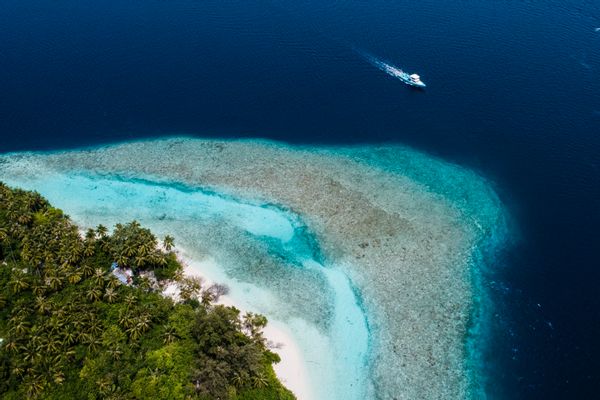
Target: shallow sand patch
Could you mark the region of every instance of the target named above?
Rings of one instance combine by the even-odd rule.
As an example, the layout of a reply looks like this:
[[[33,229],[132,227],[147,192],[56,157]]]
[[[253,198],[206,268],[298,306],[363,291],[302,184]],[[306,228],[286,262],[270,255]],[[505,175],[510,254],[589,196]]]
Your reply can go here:
[[[477,375],[471,370],[465,341],[472,316],[477,312],[477,280],[479,255],[504,229],[504,216],[501,205],[487,182],[475,173],[400,146],[382,146],[347,148],[291,147],[267,142],[245,141],[220,141],[180,138],[129,143],[87,150],[41,155],[11,155],[3,158],[0,178],[31,174],[34,170],[59,172],[88,171],[120,176],[126,179],[139,177],[203,187],[238,197],[273,203],[288,208],[303,218],[319,245],[320,256],[350,277],[359,294],[362,307],[367,311],[370,333],[370,356],[364,368],[368,375],[365,399],[469,398],[478,388]],[[266,284],[269,274],[273,275],[269,292],[276,293],[282,307],[295,302],[298,307],[285,313],[300,312],[315,328],[327,329],[329,300],[313,296],[327,287],[319,277],[282,275],[263,258],[267,266],[232,268],[227,273],[256,284]],[[241,239],[233,243],[221,243],[225,233],[201,245],[230,255],[266,255]],[[286,280],[298,278],[314,289],[289,295],[284,290]],[[186,220],[172,224],[185,231]]]

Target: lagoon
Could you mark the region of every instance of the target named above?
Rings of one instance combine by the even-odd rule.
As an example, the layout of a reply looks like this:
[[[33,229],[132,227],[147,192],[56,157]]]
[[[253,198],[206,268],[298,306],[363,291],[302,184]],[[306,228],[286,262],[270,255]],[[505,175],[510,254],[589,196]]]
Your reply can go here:
[[[204,272],[207,279],[229,285],[231,300],[242,309],[263,313],[278,326],[284,326],[301,352],[313,399],[357,399],[394,396],[440,398],[477,396],[485,383],[477,362],[485,349],[484,330],[476,329],[492,310],[481,284],[482,269],[505,233],[507,216],[489,184],[480,175],[405,147],[391,146],[348,148],[293,147],[272,142],[203,140],[186,137],[125,143],[75,151],[43,153],[14,153],[0,157],[0,179],[12,185],[38,191],[84,227],[136,219],[159,234],[173,234],[192,260],[214,259],[218,267]]]

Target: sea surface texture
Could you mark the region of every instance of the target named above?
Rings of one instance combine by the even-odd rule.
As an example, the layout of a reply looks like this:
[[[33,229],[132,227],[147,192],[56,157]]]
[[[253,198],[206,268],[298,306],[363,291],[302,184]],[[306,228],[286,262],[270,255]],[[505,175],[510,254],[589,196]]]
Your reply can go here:
[[[258,163],[252,145],[267,154],[270,144],[227,143],[223,149],[244,148],[227,162],[213,150],[165,152],[143,150],[144,157],[152,154],[152,166],[124,151],[109,159],[98,156],[107,180],[149,195],[162,186],[187,193],[185,204],[214,185],[217,197],[257,206],[272,204],[269,220],[276,226],[306,226],[292,241],[317,250],[309,259],[346,277],[368,319],[370,365],[369,390],[384,390],[387,379],[396,387],[410,381],[437,393],[442,381],[431,377],[445,373],[455,391],[483,384],[488,399],[596,399],[600,380],[600,261],[600,0],[372,0],[368,1],[216,0],[1,0],[0,5],[0,152],[52,151],[168,137],[275,140],[307,148],[278,148],[272,162]],[[316,268],[285,269],[279,265],[302,264],[293,251],[260,239],[274,234],[254,231],[230,213],[232,204],[206,199],[207,215],[200,226],[217,225],[213,239],[203,239],[220,261],[215,263],[235,276],[247,270],[236,263],[237,251],[217,249],[228,237],[274,271],[301,274],[304,283],[324,296],[297,289],[294,310],[315,323],[333,303],[322,303],[334,284]],[[441,348],[455,348],[460,329],[474,330],[487,339],[472,353],[470,345],[444,359],[450,366],[464,359],[460,352],[470,352],[482,379],[471,386],[462,367],[444,372],[438,363]],[[473,326],[463,319],[440,321],[440,342],[412,340],[436,330],[430,303],[465,310],[466,301],[495,306]],[[481,231],[467,224],[469,218],[494,233],[492,212],[485,204],[491,187],[512,221],[505,235],[483,240],[491,249],[476,256],[467,243],[475,243]],[[152,224],[177,235],[180,246],[198,236],[175,224],[170,200]],[[416,273],[415,265],[439,266],[448,262],[449,286]],[[96,165],[90,160],[80,168],[75,159],[70,167],[53,165],[69,177],[81,168],[81,179],[97,179]],[[427,89],[410,88],[397,78],[397,69],[420,75]],[[406,358],[423,373],[385,375],[385,363],[401,368]],[[399,148],[404,145],[463,168],[431,168],[432,158]],[[409,296],[394,285],[402,280],[423,289],[422,295]],[[482,274],[461,281],[468,256]],[[403,182],[417,182],[420,189],[397,193]],[[443,288],[437,296],[449,296],[449,301],[429,297],[435,284]],[[307,160],[292,171],[281,168],[305,156]],[[390,267],[379,278],[370,272],[377,265]],[[242,207],[237,211],[257,221],[261,216]],[[197,257],[209,257],[204,249],[184,249]],[[458,300],[458,282],[464,282],[463,300]],[[103,209],[92,195],[81,197]],[[405,348],[391,343],[406,337]],[[213,161],[201,157],[203,153],[216,155]],[[389,322],[398,332],[382,329]],[[416,305],[412,315],[404,302]],[[482,181],[481,193],[471,185]]]
[[[477,360],[487,340],[477,328],[491,307],[480,284],[485,261],[506,231],[506,218],[500,202],[485,180],[477,174],[400,146],[382,146],[347,148],[292,147],[269,142],[245,141],[221,141],[181,138],[136,142],[81,151],[14,154],[0,157],[0,180],[19,187],[35,189],[84,227],[136,219],[161,234],[171,233],[192,258],[212,258],[218,266],[207,277],[230,285],[232,300],[287,326],[303,354],[314,399],[396,399],[480,397],[483,383]]]

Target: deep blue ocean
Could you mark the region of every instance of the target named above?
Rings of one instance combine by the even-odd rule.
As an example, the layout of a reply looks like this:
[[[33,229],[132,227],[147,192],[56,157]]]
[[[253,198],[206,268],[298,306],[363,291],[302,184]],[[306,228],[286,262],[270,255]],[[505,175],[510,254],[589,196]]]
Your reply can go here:
[[[188,134],[204,137],[261,137],[296,143],[346,144],[400,142],[476,170],[492,181],[514,220],[511,244],[496,257],[489,283],[497,308],[487,362],[491,398],[597,398],[600,381],[600,0],[516,0],[326,1],[73,0],[0,0],[0,151],[60,149],[147,137]],[[367,63],[355,49],[361,49],[409,71],[419,73],[428,86],[425,91],[412,89]]]

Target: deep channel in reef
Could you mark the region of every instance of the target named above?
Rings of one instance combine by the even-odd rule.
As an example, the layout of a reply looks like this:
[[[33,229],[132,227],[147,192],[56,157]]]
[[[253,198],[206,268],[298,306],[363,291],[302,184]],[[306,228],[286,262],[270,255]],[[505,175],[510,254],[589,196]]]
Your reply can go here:
[[[83,226],[135,218],[159,234],[171,233],[193,259],[214,258],[216,267],[205,271],[208,278],[230,285],[232,299],[242,307],[259,312],[288,328],[302,353],[313,399],[469,398],[480,394],[483,382],[477,362],[483,341],[476,337],[491,307],[483,291],[481,268],[506,231],[504,209],[487,181],[473,172],[401,146],[368,146],[349,148],[294,147],[262,141],[224,141],[178,138],[135,142],[70,152],[8,154],[0,157],[0,179],[13,186],[37,190]]]

